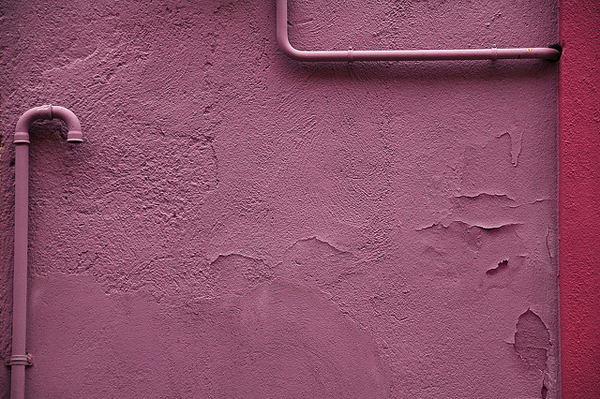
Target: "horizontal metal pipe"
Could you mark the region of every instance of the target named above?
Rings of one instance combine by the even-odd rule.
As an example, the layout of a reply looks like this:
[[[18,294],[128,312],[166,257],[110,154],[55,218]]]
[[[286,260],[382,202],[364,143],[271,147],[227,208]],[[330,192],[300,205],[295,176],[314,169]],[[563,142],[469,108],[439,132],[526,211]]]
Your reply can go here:
[[[421,61],[444,60],[485,60],[508,59],[537,59],[558,60],[560,56],[560,50],[553,48],[515,48],[499,49],[495,48],[485,49],[424,50],[363,50],[331,51],[305,51],[295,49],[289,42],[287,23],[287,0],[277,0],[277,15],[276,22],[278,43],[283,52],[293,59],[300,61],[313,62],[342,62],[365,61]]]

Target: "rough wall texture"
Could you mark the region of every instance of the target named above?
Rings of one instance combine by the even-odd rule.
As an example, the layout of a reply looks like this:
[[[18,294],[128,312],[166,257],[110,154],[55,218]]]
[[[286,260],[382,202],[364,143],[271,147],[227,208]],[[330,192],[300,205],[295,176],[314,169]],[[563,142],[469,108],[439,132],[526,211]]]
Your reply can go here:
[[[32,126],[30,197],[30,270],[28,346],[36,364],[27,370],[27,390],[30,397],[496,397],[557,397],[557,321],[556,192],[557,64],[540,61],[339,64],[304,65],[286,58],[276,47],[273,1],[13,1],[2,2],[1,127],[2,131],[1,356],[10,354],[10,335],[14,152],[10,134],[20,113],[45,102],[70,108],[80,117],[86,142],[74,148],[64,142],[64,127],[56,120]],[[290,40],[299,49],[432,48],[543,46],[557,42],[557,10],[555,0],[433,1],[290,1]],[[6,397],[9,371],[0,372],[1,393]]]
[[[561,305],[561,364],[564,398],[600,398],[600,251],[598,247],[600,232],[600,59],[598,52],[600,45],[600,3],[593,0],[577,1],[563,0],[561,4],[561,43],[565,49],[560,68],[560,137],[560,215],[561,237],[560,245]]]

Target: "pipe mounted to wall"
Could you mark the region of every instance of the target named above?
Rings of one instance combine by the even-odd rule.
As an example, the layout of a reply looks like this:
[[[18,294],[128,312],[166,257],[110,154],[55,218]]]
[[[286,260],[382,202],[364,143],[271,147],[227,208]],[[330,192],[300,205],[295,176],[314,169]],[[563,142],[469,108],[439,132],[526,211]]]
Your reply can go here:
[[[365,61],[421,61],[444,60],[485,60],[508,59],[537,59],[558,60],[560,56],[560,50],[553,48],[517,48],[499,49],[495,48],[487,49],[464,49],[442,50],[360,50],[334,51],[305,51],[295,49],[289,42],[288,33],[287,0],[277,0],[276,9],[277,40],[282,51],[295,60],[309,62],[342,62]]]
[[[26,353],[26,320],[27,298],[27,268],[28,224],[28,203],[29,137],[28,130],[32,122],[38,119],[62,119],[68,127],[67,142],[82,143],[82,135],[79,120],[72,111],[62,107],[46,105],[28,110],[18,119],[14,136],[15,152],[15,228],[14,251],[13,302],[12,354],[8,362],[11,367],[11,399],[24,399],[25,381],[25,367],[31,364],[31,360]]]

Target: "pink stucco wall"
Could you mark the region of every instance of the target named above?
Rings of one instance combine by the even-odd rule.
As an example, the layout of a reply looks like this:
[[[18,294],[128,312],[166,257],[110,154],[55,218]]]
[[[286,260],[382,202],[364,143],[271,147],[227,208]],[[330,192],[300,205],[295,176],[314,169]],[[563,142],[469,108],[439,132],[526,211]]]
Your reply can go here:
[[[20,113],[45,102],[70,108],[81,120],[86,142],[74,148],[63,141],[64,128],[56,120],[32,126],[30,194],[30,268],[28,346],[35,365],[26,371],[29,397],[290,397],[401,397],[556,397],[558,393],[557,239],[557,64],[543,61],[329,64],[302,64],[288,59],[276,48],[274,1],[10,1],[0,4],[1,62],[0,79],[2,147],[1,158],[1,356],[9,356],[10,340],[14,149],[11,134]],[[433,1],[290,1],[290,40],[299,49],[394,48],[457,48],[546,46],[557,42],[557,6],[555,0]],[[8,396],[8,368],[0,372],[1,395]]]

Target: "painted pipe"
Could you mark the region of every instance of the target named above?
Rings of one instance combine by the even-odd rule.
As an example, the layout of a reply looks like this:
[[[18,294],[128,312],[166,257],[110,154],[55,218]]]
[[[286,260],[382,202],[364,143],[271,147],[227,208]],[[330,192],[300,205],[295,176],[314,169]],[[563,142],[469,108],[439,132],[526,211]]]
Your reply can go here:
[[[560,56],[560,50],[553,48],[516,48],[500,49],[496,48],[486,49],[423,50],[354,50],[350,49],[345,51],[309,51],[297,50],[290,44],[288,36],[287,0],[277,0],[276,9],[277,40],[282,51],[294,60],[309,62],[342,62],[365,61],[421,61],[444,60],[486,60],[509,59],[537,59],[558,60]]]
[[[25,367],[32,364],[26,352],[27,275],[28,217],[29,137],[28,130],[32,122],[38,119],[49,119],[58,118],[63,120],[68,127],[67,141],[74,143],[82,142],[82,135],[79,120],[72,111],[62,107],[47,105],[28,110],[20,117],[17,123],[14,136],[15,152],[15,228],[14,251],[13,302],[12,354],[8,362],[11,367],[11,399],[23,399],[25,387]]]

